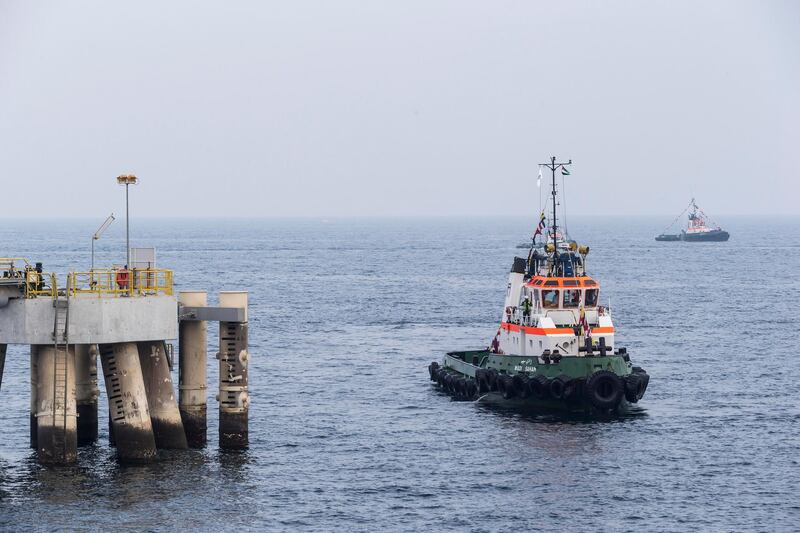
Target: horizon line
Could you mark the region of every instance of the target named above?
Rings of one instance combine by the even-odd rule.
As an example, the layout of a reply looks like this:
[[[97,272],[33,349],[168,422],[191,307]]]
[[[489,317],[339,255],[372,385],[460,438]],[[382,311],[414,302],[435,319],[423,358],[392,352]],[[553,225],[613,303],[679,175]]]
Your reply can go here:
[[[525,218],[530,217],[537,218],[536,214],[476,214],[361,214],[339,215],[272,215],[250,216],[224,215],[140,215],[132,216],[130,220],[195,220],[199,219],[210,220],[315,220],[336,219],[340,220],[363,219],[437,219],[460,218],[485,219],[498,218]],[[38,216],[24,215],[16,216],[0,215],[0,221],[21,220],[61,220],[65,219],[76,220],[98,220],[103,217],[70,215],[58,216]],[[594,213],[595,214],[580,213],[569,215],[570,218],[593,218],[597,217],[612,218],[640,217],[645,218],[657,218],[671,216],[664,213],[646,214]],[[800,213],[733,213],[731,214],[716,214],[715,217],[775,217],[796,218],[800,217]],[[123,215],[117,219],[125,220]]]

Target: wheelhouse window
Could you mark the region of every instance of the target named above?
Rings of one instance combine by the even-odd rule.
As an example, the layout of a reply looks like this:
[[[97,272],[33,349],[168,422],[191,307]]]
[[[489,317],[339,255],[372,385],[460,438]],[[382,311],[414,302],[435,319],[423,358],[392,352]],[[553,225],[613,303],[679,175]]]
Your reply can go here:
[[[559,290],[549,290],[545,289],[547,290],[542,290],[542,304],[544,308],[550,309],[559,307]]]
[[[580,301],[581,293],[580,289],[568,289],[564,291],[564,297],[563,308],[576,308],[580,306]]]
[[[599,289],[587,289],[585,296],[585,303],[586,307],[593,307],[597,305],[598,299],[598,295]]]

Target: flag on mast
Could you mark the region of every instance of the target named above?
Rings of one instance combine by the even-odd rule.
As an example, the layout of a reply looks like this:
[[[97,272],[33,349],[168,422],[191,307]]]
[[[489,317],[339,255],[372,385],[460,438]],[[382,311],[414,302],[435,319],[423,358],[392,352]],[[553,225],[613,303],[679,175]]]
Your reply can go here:
[[[579,325],[581,330],[581,334],[588,338],[591,338],[591,328],[588,323],[588,321],[586,317],[584,308],[581,306],[579,316]]]
[[[563,167],[562,165],[561,170],[562,175],[570,175],[570,171],[565,167]]]
[[[541,164],[539,167],[537,181],[537,187],[539,187],[539,189],[541,185],[542,173],[542,169]]]
[[[533,238],[534,244],[535,242],[536,236],[541,235],[545,227],[545,219],[546,221],[545,215],[543,210],[540,215],[540,220],[534,233]]]

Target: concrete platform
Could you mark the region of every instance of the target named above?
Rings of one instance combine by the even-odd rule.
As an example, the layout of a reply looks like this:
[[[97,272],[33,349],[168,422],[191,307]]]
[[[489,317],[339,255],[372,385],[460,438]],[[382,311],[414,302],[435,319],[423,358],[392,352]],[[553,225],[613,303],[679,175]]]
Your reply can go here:
[[[178,309],[176,297],[160,295],[125,297],[99,297],[93,294],[72,296],[69,300],[69,344],[105,344],[174,339],[178,338]],[[30,299],[10,299],[5,307],[0,307],[0,344],[15,344],[44,345],[53,343],[54,315],[53,299],[48,297],[38,297]]]

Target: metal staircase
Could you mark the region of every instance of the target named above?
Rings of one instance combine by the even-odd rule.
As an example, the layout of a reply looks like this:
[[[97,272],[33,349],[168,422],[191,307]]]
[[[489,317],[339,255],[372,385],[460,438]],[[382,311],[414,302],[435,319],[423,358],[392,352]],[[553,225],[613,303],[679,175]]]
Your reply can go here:
[[[57,291],[53,299],[54,313],[54,328],[53,332],[54,352],[54,398],[52,411],[53,419],[53,450],[63,456],[67,453],[66,447],[67,405],[68,400],[67,396],[68,352],[69,294],[69,281],[63,295]]]

